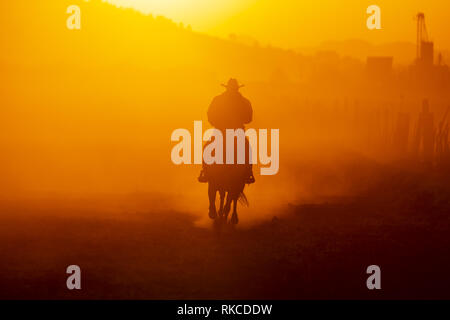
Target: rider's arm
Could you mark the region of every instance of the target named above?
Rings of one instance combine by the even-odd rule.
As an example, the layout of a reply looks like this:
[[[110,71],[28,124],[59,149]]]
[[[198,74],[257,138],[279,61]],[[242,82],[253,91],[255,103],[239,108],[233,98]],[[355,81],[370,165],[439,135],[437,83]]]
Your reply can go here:
[[[247,124],[251,122],[253,117],[253,113],[252,106],[249,100],[247,99],[245,99],[243,116],[243,120],[244,124]]]
[[[208,109],[208,110],[207,114],[209,123],[213,126],[216,127],[217,125],[219,115],[218,114],[217,97],[213,99]]]

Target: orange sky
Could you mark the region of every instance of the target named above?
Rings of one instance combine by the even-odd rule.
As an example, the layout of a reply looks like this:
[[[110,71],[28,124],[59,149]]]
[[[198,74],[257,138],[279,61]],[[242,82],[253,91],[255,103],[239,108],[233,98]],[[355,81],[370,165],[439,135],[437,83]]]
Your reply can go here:
[[[240,45],[227,41],[219,41],[175,27],[164,19],[150,19],[129,10],[120,10],[100,2],[82,8],[82,29],[78,32],[66,28],[67,4],[82,4],[80,0],[48,0],[27,5],[29,0],[0,1],[2,17],[0,31],[5,47],[0,58],[5,75],[1,87],[0,146],[9,157],[0,159],[0,175],[6,182],[1,191],[15,194],[64,192],[73,193],[106,192],[150,192],[164,189],[182,192],[185,182],[189,180],[190,192],[200,193],[202,186],[195,181],[199,167],[175,167],[170,159],[170,134],[176,128],[191,128],[194,120],[206,120],[207,109],[213,97],[223,91],[220,84],[232,75],[248,86],[242,90],[256,108],[253,128],[275,128],[296,139],[280,138],[280,174],[251,189],[269,200],[287,196],[285,204],[297,196],[297,181],[291,178],[299,160],[309,156],[311,163],[316,162],[316,147],[322,140],[327,148],[337,142],[353,143],[353,135],[347,135],[351,126],[340,127],[336,116],[324,126],[322,116],[348,103],[356,106],[358,99],[380,99],[377,95],[369,96],[373,88],[358,80],[364,63],[331,55],[303,56],[286,51]],[[342,7],[329,0],[320,3],[287,0],[276,5],[266,0],[160,0],[151,6],[135,2],[140,8],[166,15],[176,21],[192,24],[194,30],[224,36],[232,32],[250,35],[264,43],[283,46],[298,47],[317,44],[322,41],[355,38],[372,41],[415,40],[414,13],[419,9],[412,4],[406,9],[380,1],[383,31],[367,31],[366,25],[365,3],[359,2]],[[442,16],[448,12],[429,0],[425,9],[430,33],[438,43],[450,40],[445,35],[448,29]],[[300,185],[303,196],[334,195],[341,188],[318,183],[311,176],[312,186]],[[394,92],[394,87],[385,94],[395,107],[400,95],[410,96],[412,111],[419,107],[421,91]],[[295,130],[301,126],[303,140],[299,140]],[[327,134],[334,130],[342,135],[334,133],[330,143]],[[274,197],[272,188],[281,194]],[[368,106],[374,107],[376,103],[370,100]],[[307,110],[317,110],[312,116]]]
[[[164,15],[178,22],[189,24],[196,30],[219,36],[227,36],[230,32],[251,37],[265,43],[269,43],[276,46],[293,47],[313,46],[325,41],[358,38],[377,43],[396,41],[415,41],[415,23],[414,16],[419,11],[425,12],[429,33],[438,46],[445,49],[450,48],[450,38],[447,33],[450,28],[450,2],[446,0],[377,0],[373,1],[361,0],[348,0],[344,1],[330,0],[301,1],[297,0],[286,0],[280,1],[266,0],[113,0],[107,0],[113,3],[135,7],[143,11]],[[366,27],[366,8],[373,4],[380,6],[382,11],[382,24],[383,30],[369,31]]]

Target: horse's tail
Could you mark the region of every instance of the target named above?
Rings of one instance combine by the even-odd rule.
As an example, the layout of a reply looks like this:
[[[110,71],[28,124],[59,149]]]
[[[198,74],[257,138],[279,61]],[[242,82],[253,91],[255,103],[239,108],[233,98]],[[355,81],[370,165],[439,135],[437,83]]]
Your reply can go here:
[[[247,206],[247,207],[249,206],[249,202],[245,194],[243,193],[245,192],[240,192],[239,196],[238,197],[239,202],[243,205]]]

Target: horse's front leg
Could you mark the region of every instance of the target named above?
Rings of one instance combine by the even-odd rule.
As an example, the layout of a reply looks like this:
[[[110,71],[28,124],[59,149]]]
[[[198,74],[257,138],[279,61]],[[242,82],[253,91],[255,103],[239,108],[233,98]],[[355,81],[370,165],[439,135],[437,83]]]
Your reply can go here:
[[[209,207],[209,216],[211,219],[215,219],[217,215],[215,203],[216,198],[216,194],[217,188],[211,183],[209,183],[208,186]]]
[[[237,206],[238,197],[234,197],[233,202],[233,211],[231,219],[231,223],[235,225],[236,224],[238,223]]]

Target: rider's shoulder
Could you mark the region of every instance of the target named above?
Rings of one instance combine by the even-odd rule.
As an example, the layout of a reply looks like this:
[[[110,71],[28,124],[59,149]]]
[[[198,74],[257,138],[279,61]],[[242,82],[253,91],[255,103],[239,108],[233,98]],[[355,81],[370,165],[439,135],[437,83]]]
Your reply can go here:
[[[212,102],[215,102],[223,100],[227,97],[226,92],[224,92],[218,95],[213,98]]]
[[[212,104],[224,102],[222,103],[228,103],[231,101],[245,104],[251,106],[251,104],[250,100],[244,97],[240,92],[232,93],[226,91],[214,97],[212,101]]]
[[[241,94],[243,101],[244,101],[248,104],[251,104],[250,100],[242,95]]]
[[[245,97],[241,94],[240,96],[241,100],[245,105],[250,106],[251,106],[251,104],[250,100]]]

